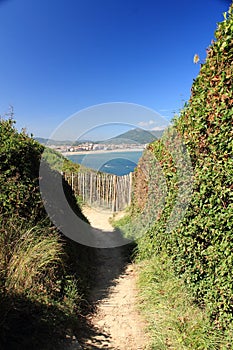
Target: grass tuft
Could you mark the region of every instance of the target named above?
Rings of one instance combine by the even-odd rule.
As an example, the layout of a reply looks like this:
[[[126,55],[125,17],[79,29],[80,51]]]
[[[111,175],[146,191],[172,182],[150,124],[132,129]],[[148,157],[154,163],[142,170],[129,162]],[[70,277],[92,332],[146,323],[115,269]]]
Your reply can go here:
[[[171,263],[166,255],[161,255],[139,263],[140,270],[139,283],[138,281],[140,291],[139,300],[139,306],[142,313],[148,321],[149,334],[151,335],[151,350],[158,350],[173,349],[178,350],[220,350],[232,349],[231,344],[223,335],[220,331],[214,329],[205,313],[205,310],[200,309],[194,302],[183,281],[172,273]]]
[[[48,233],[48,228],[44,229],[38,226],[34,226],[26,231],[23,235],[21,235],[12,251],[8,264],[6,282],[6,289],[9,291],[13,291],[16,293],[21,293],[28,291],[35,293],[37,289],[41,287],[39,283],[48,271],[51,276],[55,266],[62,266],[62,260],[63,250],[57,234],[53,233]]]

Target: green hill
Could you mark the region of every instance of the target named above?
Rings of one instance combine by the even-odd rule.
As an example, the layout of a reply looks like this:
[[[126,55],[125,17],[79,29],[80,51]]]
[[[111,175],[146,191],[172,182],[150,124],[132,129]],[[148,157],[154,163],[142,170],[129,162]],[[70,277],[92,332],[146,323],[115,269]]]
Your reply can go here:
[[[155,130],[149,131],[138,128],[139,129],[134,129],[126,132],[110,139],[103,141],[98,141],[94,143],[117,144],[126,143],[133,144],[131,143],[145,144],[150,143],[157,139],[161,137],[164,131],[165,130]],[[41,144],[44,145],[56,145],[54,146],[70,145],[75,146],[80,144],[84,142],[92,142],[94,141],[88,140],[80,140],[72,142],[73,141],[67,140],[59,140],[61,141],[56,140],[38,137],[34,139]]]
[[[60,140],[62,141],[50,139],[49,138],[35,137],[35,140],[41,144],[44,145],[53,145],[57,146],[66,145],[72,145],[75,143],[69,140]]]
[[[149,131],[147,131],[139,128],[137,129],[130,130],[126,132],[108,140],[104,141],[102,141],[102,143],[115,144],[119,144],[123,143],[134,144],[132,143],[145,144],[150,143],[157,139],[157,137]]]
[[[155,139],[160,139],[162,136],[164,132],[163,128],[162,130],[152,130],[149,132],[157,138]]]

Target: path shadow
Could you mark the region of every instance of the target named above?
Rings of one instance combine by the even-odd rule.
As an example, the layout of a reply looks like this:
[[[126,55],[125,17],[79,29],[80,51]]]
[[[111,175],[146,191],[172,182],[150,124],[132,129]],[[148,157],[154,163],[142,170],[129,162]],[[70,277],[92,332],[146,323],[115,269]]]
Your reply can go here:
[[[131,261],[131,257],[136,245],[133,241],[122,246],[113,248],[91,248],[93,256],[95,256],[95,264],[92,268],[92,274],[91,289],[89,297],[89,302],[92,308],[92,312],[95,313],[99,304],[103,299],[107,298],[112,288],[117,284],[117,280],[120,275],[124,274],[127,266]],[[101,329],[95,327],[91,322],[92,314],[90,314],[89,317],[90,321],[86,329],[83,329],[83,333],[79,341],[82,346],[82,349],[108,349],[117,350],[111,346],[111,342],[110,335]],[[122,241],[122,232],[118,229],[114,229],[114,231],[104,231],[94,228],[90,228],[95,231],[95,235],[103,244],[103,240],[111,245],[115,243],[119,242],[119,235]]]
[[[5,296],[1,296],[0,307],[1,312],[0,325],[0,350],[51,350],[60,349],[63,339],[65,339],[71,323],[70,316],[54,305],[46,305],[39,302],[30,300],[25,297],[17,295]],[[84,328],[84,320],[75,319],[73,325],[78,337],[81,332],[81,324]],[[67,345],[69,342],[67,339]]]
[[[14,295],[2,297],[0,303],[0,350],[66,350],[91,349],[95,350],[100,349],[106,349],[115,350],[110,343],[110,335],[104,331],[93,326],[91,322],[91,318],[101,300],[108,297],[110,288],[116,284],[116,279],[124,272],[127,265],[130,261],[130,257],[135,244],[129,244],[121,247],[111,248],[94,248],[86,247],[83,253],[91,257],[92,265],[90,262],[88,275],[93,277],[91,281],[91,287],[86,314],[81,316],[76,316],[69,338],[67,338],[68,330],[71,323],[70,316],[54,305],[45,305],[22,296]],[[112,239],[121,233],[116,230],[112,232],[106,232],[99,230],[98,234]],[[77,252],[75,244],[73,249]],[[61,323],[55,323],[57,319]]]
[[[90,298],[90,301],[94,303],[99,303],[103,299],[107,297],[109,293],[109,289],[116,284],[116,279],[122,274],[123,274],[130,260],[131,253],[133,249],[133,244],[128,244],[127,246],[112,248],[95,248],[96,265],[93,270],[94,270],[93,280],[92,285],[92,290]]]

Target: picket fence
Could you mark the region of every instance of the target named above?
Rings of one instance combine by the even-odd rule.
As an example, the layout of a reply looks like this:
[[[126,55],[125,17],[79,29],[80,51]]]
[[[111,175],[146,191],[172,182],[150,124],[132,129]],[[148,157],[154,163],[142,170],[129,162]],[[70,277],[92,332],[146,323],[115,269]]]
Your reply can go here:
[[[81,171],[77,173],[66,173],[63,175],[72,188],[75,194],[76,195],[81,197],[83,202],[91,206],[104,208],[109,209],[114,212],[123,210],[131,204],[132,190],[132,178],[133,172],[123,176],[118,176],[110,174],[104,173],[95,172],[90,170],[91,171]]]

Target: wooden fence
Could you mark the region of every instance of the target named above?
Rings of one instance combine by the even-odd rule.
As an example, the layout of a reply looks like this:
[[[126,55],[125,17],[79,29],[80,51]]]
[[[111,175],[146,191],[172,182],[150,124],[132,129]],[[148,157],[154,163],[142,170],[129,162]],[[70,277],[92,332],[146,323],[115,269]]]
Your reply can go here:
[[[90,171],[81,171],[77,173],[65,173],[64,176],[65,178],[71,186],[75,194],[82,197],[83,202],[91,206],[101,207],[112,210],[114,212],[124,210],[127,206],[131,204],[132,188],[132,173],[122,176],[118,176],[110,174],[94,172]]]

